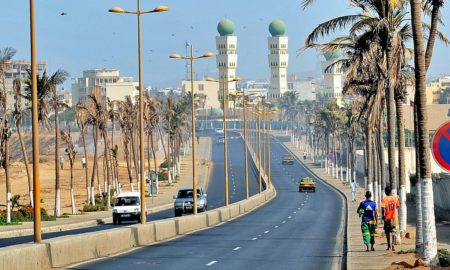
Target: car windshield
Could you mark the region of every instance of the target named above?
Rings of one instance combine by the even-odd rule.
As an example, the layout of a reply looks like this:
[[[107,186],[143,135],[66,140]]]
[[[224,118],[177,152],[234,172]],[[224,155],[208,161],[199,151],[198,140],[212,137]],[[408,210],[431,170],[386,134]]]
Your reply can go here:
[[[181,190],[178,192],[178,196],[176,197],[181,198],[192,198],[193,196],[193,190],[191,189],[189,190]],[[200,191],[201,190],[197,189],[197,197],[201,196],[200,195]]]
[[[305,178],[300,180],[303,182],[313,182],[313,179],[309,178]]]
[[[120,197],[116,199],[116,203],[115,206],[134,206],[139,205],[139,198],[137,197]]]
[[[287,155],[283,157],[285,158],[283,159],[292,159],[292,156]]]

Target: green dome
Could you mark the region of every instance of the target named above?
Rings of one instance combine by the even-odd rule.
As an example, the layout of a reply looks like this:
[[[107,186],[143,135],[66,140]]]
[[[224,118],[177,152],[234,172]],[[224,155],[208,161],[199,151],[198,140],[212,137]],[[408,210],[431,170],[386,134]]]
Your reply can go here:
[[[220,35],[223,36],[228,36],[233,34],[234,33],[235,27],[234,23],[230,20],[229,19],[225,19],[221,21],[220,21],[217,27],[217,29]]]
[[[269,32],[270,32],[272,36],[282,36],[284,35],[286,30],[286,26],[283,21],[277,19],[273,21],[272,21],[269,26]]]
[[[339,59],[342,58],[343,54],[341,50],[333,50],[335,51],[327,52],[323,53],[324,57],[325,57],[326,61],[334,61]]]

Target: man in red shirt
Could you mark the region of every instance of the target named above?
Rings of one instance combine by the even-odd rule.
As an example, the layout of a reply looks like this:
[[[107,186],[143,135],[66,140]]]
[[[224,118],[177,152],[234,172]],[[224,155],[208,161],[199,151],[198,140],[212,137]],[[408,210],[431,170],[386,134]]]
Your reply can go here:
[[[382,218],[384,222],[384,229],[386,236],[388,246],[386,250],[392,249],[393,252],[395,250],[394,243],[395,232],[395,228],[397,217],[397,210],[400,205],[399,199],[391,194],[392,190],[388,185],[385,189],[386,198],[385,196],[381,202],[382,214]],[[391,241],[391,233],[392,235],[392,244]]]

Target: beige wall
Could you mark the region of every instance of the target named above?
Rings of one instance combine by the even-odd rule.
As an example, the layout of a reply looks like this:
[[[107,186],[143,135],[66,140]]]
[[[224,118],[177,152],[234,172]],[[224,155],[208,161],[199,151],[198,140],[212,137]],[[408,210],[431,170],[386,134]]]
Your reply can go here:
[[[201,94],[206,95],[206,100],[204,106],[204,108],[211,108],[215,109],[217,108],[221,108],[221,104],[219,100],[218,94],[219,90],[219,83],[202,80],[203,81],[194,81],[194,93],[197,94]],[[189,81],[182,81],[182,93],[191,92],[191,82]]]
[[[450,121],[450,104],[431,104],[427,105],[428,117],[428,128],[430,131],[434,131],[438,129],[443,123]],[[412,129],[413,125],[413,120],[412,109],[409,105],[404,105],[405,127],[408,129]]]

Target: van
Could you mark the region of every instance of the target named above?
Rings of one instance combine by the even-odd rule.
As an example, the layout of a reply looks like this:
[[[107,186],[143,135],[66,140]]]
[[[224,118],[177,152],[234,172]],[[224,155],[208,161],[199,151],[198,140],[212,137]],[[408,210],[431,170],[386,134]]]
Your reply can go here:
[[[113,224],[121,224],[122,220],[135,220],[139,222],[141,218],[141,203],[140,196],[139,192],[123,192],[118,195],[115,200],[114,206],[112,211],[113,215]]]

